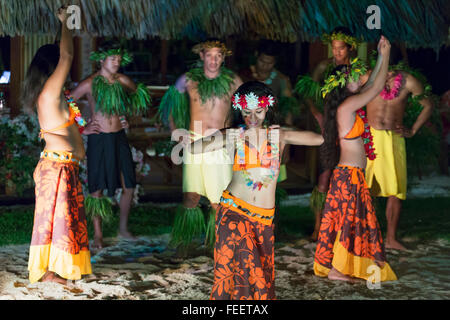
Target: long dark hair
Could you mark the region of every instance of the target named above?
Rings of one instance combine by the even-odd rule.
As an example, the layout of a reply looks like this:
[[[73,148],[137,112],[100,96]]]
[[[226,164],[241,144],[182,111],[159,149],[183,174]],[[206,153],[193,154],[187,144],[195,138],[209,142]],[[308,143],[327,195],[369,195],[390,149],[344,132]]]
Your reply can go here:
[[[22,87],[20,99],[25,110],[34,110],[36,106],[37,100],[43,88],[45,83],[56,68],[59,60],[60,52],[59,47],[54,44],[46,44],[38,49],[28,68],[24,82]]]
[[[239,94],[240,96],[248,94],[252,92],[258,97],[271,95],[275,100],[274,106],[268,107],[263,125],[268,126],[278,123],[278,118],[276,110],[277,106],[277,101],[275,96],[272,91],[268,86],[261,82],[257,81],[249,81],[241,85],[232,95]],[[231,108],[231,113],[230,111],[229,117],[231,117],[232,121],[231,127],[236,128],[245,125],[245,122],[239,109]]]
[[[324,103],[324,127],[323,131],[324,143],[319,147],[321,165],[325,169],[333,169],[338,163],[340,155],[340,151],[338,137],[338,132],[336,116],[339,105],[348,97],[353,94],[344,86],[343,88],[336,88],[327,94]],[[332,71],[331,75],[336,75],[336,71],[345,72],[347,68],[346,65],[339,65]]]

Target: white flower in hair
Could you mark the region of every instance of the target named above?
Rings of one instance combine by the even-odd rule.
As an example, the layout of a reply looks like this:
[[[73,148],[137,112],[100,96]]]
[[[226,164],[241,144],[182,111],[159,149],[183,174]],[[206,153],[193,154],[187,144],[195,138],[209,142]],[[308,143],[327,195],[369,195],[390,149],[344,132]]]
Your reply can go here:
[[[249,93],[244,96],[246,96],[247,108],[251,110],[257,109],[258,107],[259,98],[252,92]]]
[[[239,109],[241,110],[242,108],[239,103],[240,97],[240,95],[236,93],[234,96],[234,99],[232,99],[232,105],[234,109]]]

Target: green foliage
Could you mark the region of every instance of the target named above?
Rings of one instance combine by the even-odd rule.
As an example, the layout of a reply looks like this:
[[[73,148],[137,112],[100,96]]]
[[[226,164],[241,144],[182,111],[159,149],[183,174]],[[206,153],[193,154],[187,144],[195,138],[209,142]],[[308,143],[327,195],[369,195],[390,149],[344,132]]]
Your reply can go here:
[[[161,155],[170,156],[173,148],[177,143],[176,141],[172,141],[169,137],[168,139],[159,140],[153,143],[153,145],[155,149],[157,155]]]
[[[186,73],[186,77],[190,80],[198,83],[197,87],[202,103],[205,103],[209,98],[210,100],[213,96],[220,98],[230,93],[231,84],[233,83],[234,79],[234,73],[230,70],[224,67],[221,67],[219,76],[215,78],[211,79],[206,78],[203,68],[196,68],[192,69]]]
[[[308,74],[304,76],[300,76],[297,82],[294,90],[301,98],[306,99],[311,99],[318,108],[319,106],[322,112],[323,106],[323,100],[320,93],[320,84],[312,79]]]
[[[148,106],[150,106],[152,102],[152,101],[148,88],[142,83],[138,83],[137,86],[136,91],[130,95],[129,99],[129,103],[128,114],[135,115],[144,115],[147,110]]]
[[[203,211],[199,207],[191,208],[186,208],[181,205],[177,209],[174,224],[172,230],[170,245],[175,247],[179,245],[189,245],[196,236],[200,236],[205,230],[205,223]]]
[[[36,118],[26,115],[20,115],[11,120],[8,115],[0,118],[0,181],[9,184],[15,185],[18,194],[22,195],[25,190],[33,186],[33,174],[39,155],[39,151],[41,146],[38,136],[38,124]]]
[[[399,223],[398,232],[399,238],[406,237],[412,237],[422,240],[443,239],[450,241],[450,221],[448,217],[448,207],[450,207],[450,198],[446,197],[442,198],[408,199],[403,202],[402,215]],[[129,219],[129,228],[132,233],[139,236],[149,236],[170,233],[175,220],[176,208],[159,208],[146,203],[132,208]],[[31,242],[34,214],[34,206],[22,207],[0,207],[0,246],[16,244],[26,244]],[[280,220],[279,224],[285,236],[291,239],[297,239],[303,237],[309,237],[313,230],[315,221],[314,215],[309,207],[289,206],[281,206],[280,211]],[[117,236],[117,232],[119,223],[118,208],[113,208],[116,213],[112,216],[110,224],[103,224],[103,234],[105,238]],[[386,230],[386,221],[385,214],[386,198],[376,198],[376,213],[383,235]],[[94,234],[92,223],[88,217],[88,233],[91,240]],[[277,241],[283,241],[285,238],[277,238]],[[199,213],[203,215],[200,209]]]
[[[34,207],[0,207],[0,246],[4,245],[23,244],[31,242],[31,238],[34,219]]]
[[[338,32],[339,33],[325,34],[322,37],[322,41],[326,44],[330,44],[334,40],[338,40],[343,41],[351,46],[354,51],[357,47],[361,41],[354,37]]]
[[[105,52],[106,51],[91,52],[90,56],[90,60],[95,61],[105,60],[108,56],[116,55],[120,55],[121,57],[121,66],[125,66],[132,62],[133,59],[131,54],[125,49],[118,48],[120,49],[109,49],[109,50]]]
[[[450,197],[441,198],[409,199],[403,202],[402,213],[398,228],[398,235],[399,239],[406,237],[413,237],[421,240],[444,239],[450,241],[450,221],[448,218],[448,207],[450,207]],[[313,232],[315,219],[311,209],[307,207],[290,206],[280,208],[280,227],[286,236],[290,238],[308,237]],[[385,236],[386,228],[386,219],[385,215],[386,203],[386,198],[376,198],[377,208],[376,214],[382,232]]]
[[[150,94],[145,84],[139,83],[135,92],[130,94],[128,94],[120,82],[116,81],[111,84],[102,76],[98,76],[93,79],[92,86],[92,90],[93,96],[96,101],[96,111],[109,116],[114,115],[133,115],[144,114],[149,106],[151,105],[151,99]]]
[[[320,192],[317,187],[318,186],[315,186],[311,194],[310,201],[310,207],[313,212],[324,209],[323,208],[326,200],[327,193],[325,192]]]
[[[280,119],[284,119],[288,116],[289,112],[294,117],[298,117],[300,114],[300,108],[299,106],[300,104],[295,97],[288,97],[282,96],[279,100],[277,107]]]
[[[85,211],[87,216],[92,218],[95,217],[99,217],[107,223],[111,222],[113,214],[113,209],[112,207],[113,203],[111,199],[107,197],[96,198],[89,195],[85,199]]]
[[[189,103],[189,99],[186,93],[181,93],[172,85],[165,94],[162,99],[160,103],[158,111],[157,116],[164,124],[164,125],[168,126],[170,115],[173,119],[176,127],[177,128],[189,129],[190,122]]]
[[[206,225],[206,229],[205,244],[208,248],[213,248],[215,243],[215,231],[216,215],[216,211],[214,208],[210,207],[208,211],[208,220]]]

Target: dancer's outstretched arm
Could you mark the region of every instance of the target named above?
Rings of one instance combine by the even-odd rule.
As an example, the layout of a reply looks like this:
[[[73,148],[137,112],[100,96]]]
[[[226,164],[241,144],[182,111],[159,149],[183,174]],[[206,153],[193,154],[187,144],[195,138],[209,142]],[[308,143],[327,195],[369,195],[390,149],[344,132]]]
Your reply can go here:
[[[301,145],[313,146],[317,146],[321,145],[324,141],[323,136],[319,134],[315,133],[311,131],[286,131],[282,130],[281,135],[281,139],[284,144]]]
[[[236,140],[240,135],[240,129],[228,128],[229,129],[224,128],[216,131],[212,134],[208,136],[202,138],[195,141],[190,144],[190,153],[196,154],[214,151],[219,150],[236,141]]]
[[[380,48],[378,48],[378,52],[379,52],[376,64],[370,75],[368,80],[367,81],[364,85],[360,92],[362,93],[368,90],[373,84],[381,68],[383,60],[383,56],[380,51]],[[380,47],[380,42],[379,45]]]

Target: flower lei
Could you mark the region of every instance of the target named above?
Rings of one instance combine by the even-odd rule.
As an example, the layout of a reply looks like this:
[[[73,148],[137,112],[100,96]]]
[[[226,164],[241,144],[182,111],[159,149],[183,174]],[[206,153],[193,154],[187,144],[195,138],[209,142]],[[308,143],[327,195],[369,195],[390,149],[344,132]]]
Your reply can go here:
[[[276,175],[276,171],[279,167],[279,162],[275,161],[274,160],[270,161],[270,174],[264,176],[261,181],[252,180],[251,175],[245,167],[245,159],[244,138],[242,137],[244,130],[241,126],[241,138],[236,140],[236,150],[238,157],[238,163],[242,168],[242,174],[245,180],[246,186],[250,187],[252,190],[256,190],[260,191],[262,187],[267,188],[274,179]],[[270,142],[270,151],[273,158],[278,157],[279,150],[276,144]]]
[[[276,78],[277,74],[277,72],[275,71],[271,71],[271,72],[268,78],[263,81],[262,82],[267,85],[268,85],[272,84],[274,79]],[[257,73],[255,72],[253,72],[253,76],[256,80],[256,77]]]
[[[362,135],[361,136],[363,140],[366,156],[369,160],[375,160],[376,156],[375,152],[375,148],[373,146],[373,137],[370,130],[370,125],[368,124],[368,120],[365,112],[362,107],[361,109],[357,110],[356,112],[361,119],[363,120],[364,124],[364,131]]]
[[[270,95],[268,96],[261,96],[259,97],[252,92],[244,95],[235,94],[231,99],[233,108],[237,110],[237,109],[241,110],[246,109],[253,110],[259,108],[265,108],[270,107],[274,105],[275,101],[274,97]]]
[[[345,72],[337,71],[335,76],[334,74],[328,77],[324,82],[324,84],[321,89],[322,96],[324,99],[326,95],[340,85],[341,88],[345,86],[350,80],[355,82],[359,80],[360,76],[367,72],[367,68],[364,62],[356,58],[351,61],[350,69]]]
[[[125,66],[132,62],[132,55],[125,49],[120,48],[116,49],[110,49],[106,51],[103,51],[91,52],[90,56],[90,60],[95,61],[97,61],[104,60],[106,57],[114,55],[119,55],[122,57],[121,62],[121,66]]]
[[[69,96],[70,92],[71,91],[67,90],[64,92],[66,99],[66,100],[69,106],[72,110],[75,116],[75,120],[77,123],[80,134],[82,134],[87,123],[86,122],[82,116],[77,104],[74,99],[73,97]]]
[[[334,40],[338,40],[343,41],[351,46],[352,49],[356,49],[359,43],[359,41],[355,37],[348,35],[345,34],[341,32],[337,32],[339,33],[325,34],[322,37],[322,41],[327,44],[331,43]]]
[[[400,90],[399,90],[402,84],[403,77],[401,73],[398,73],[394,80],[394,84],[392,88],[389,91],[386,87],[381,91],[380,96],[385,100],[391,100],[397,97],[398,97],[399,93]]]

